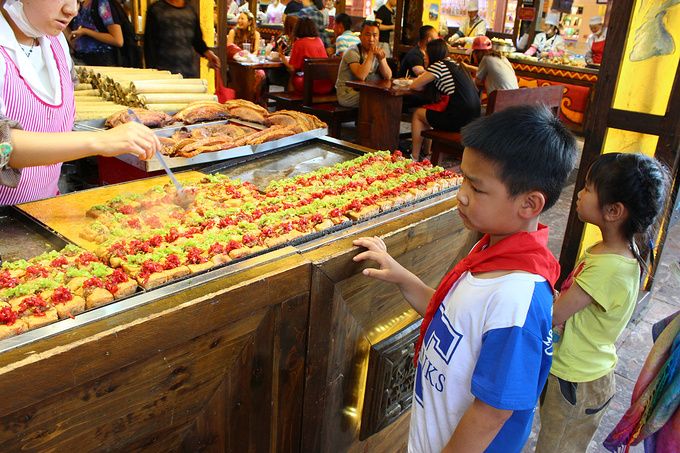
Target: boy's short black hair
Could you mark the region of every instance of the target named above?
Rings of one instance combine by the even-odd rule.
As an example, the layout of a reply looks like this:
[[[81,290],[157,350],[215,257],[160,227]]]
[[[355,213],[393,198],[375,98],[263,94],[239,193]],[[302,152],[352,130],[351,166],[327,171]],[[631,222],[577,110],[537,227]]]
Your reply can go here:
[[[364,20],[361,26],[361,31],[362,31],[367,27],[378,27],[379,29],[379,22],[375,20]]]
[[[428,34],[431,30],[435,30],[433,26],[429,25],[424,25],[419,28],[419,41],[423,41],[427,38]]]
[[[351,29],[352,23],[351,18],[348,14],[344,13],[340,13],[335,16],[335,22],[342,25],[345,31],[351,31]]]
[[[500,169],[499,178],[505,185],[511,197],[534,190],[544,193],[546,197],[544,211],[553,206],[558,199],[568,176],[574,167],[576,156],[576,139],[545,105],[540,104],[507,108],[491,115],[479,118],[461,129],[463,145],[480,153],[487,159],[497,164]]]

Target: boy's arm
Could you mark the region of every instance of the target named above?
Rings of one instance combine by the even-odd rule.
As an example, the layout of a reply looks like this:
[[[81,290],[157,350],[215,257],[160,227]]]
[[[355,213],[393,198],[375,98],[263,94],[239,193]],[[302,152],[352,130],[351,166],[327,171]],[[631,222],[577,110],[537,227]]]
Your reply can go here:
[[[553,307],[553,316],[552,325],[555,326],[560,325],[567,321],[571,316],[587,307],[591,303],[595,302],[593,298],[580,287],[577,282],[574,282],[567,291],[563,291],[555,301]]]
[[[486,449],[496,436],[504,424],[511,416],[514,411],[497,409],[475,398],[473,402],[468,408],[463,416],[446,446],[443,448],[442,453],[446,453],[463,452],[467,453],[482,452]]]
[[[353,241],[353,245],[364,247],[368,250],[357,255],[352,259],[356,262],[367,260],[375,261],[379,265],[379,269],[367,268],[363,270],[363,275],[396,284],[406,299],[417,312],[422,316],[424,316],[428,303],[435,291],[429,287],[416,276],[402,266],[387,253],[386,246],[380,237],[365,237],[357,240]]]

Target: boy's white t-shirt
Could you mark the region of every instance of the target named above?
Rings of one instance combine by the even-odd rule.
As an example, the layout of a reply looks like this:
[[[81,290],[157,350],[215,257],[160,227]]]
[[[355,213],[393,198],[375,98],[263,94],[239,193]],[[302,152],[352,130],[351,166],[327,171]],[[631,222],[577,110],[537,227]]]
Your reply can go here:
[[[553,295],[551,286],[542,276],[519,272],[492,279],[478,279],[466,271],[454,285],[444,300],[426,332],[418,363],[412,407],[408,452],[439,452],[446,445],[463,415],[475,397],[496,408],[515,411],[486,450],[508,453],[521,451],[530,433],[535,407],[548,375],[552,359],[552,332],[551,328]]]

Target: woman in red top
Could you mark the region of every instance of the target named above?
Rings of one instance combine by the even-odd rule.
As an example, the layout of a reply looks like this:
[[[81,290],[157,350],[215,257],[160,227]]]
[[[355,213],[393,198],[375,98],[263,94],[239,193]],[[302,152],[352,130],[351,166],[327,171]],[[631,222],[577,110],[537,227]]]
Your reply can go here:
[[[286,67],[292,74],[291,80],[292,88],[296,91],[302,93],[303,89],[303,76],[304,62],[306,58],[327,58],[327,54],[323,42],[319,37],[317,25],[309,18],[300,18],[296,24],[295,33],[295,38],[289,58],[284,55],[283,49],[279,48],[279,53],[281,60]],[[333,87],[333,81],[327,80],[318,80],[314,82],[313,93],[319,95],[327,94],[331,92]]]

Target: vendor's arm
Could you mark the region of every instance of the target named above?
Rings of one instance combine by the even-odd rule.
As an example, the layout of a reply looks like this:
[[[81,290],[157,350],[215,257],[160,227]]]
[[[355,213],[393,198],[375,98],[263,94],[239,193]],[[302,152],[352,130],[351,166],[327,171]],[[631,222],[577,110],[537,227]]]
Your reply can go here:
[[[475,399],[465,412],[446,446],[442,449],[442,453],[467,452],[465,453],[483,452],[491,443],[505,423],[512,415],[513,411],[497,409],[485,403],[478,399]]]
[[[123,47],[124,41],[121,26],[117,24],[107,25],[107,32],[101,32],[84,27],[80,27],[72,31],[71,36],[72,39],[77,39],[82,36],[87,36],[105,44],[115,47]]]
[[[214,69],[218,69],[222,66],[219,58],[213,51],[209,49],[203,38],[198,17],[196,17],[194,29],[194,37],[192,43],[194,50],[200,55],[208,60],[208,66]]]
[[[420,279],[402,266],[392,257],[388,254],[384,242],[379,237],[365,237],[354,241],[353,244],[368,249],[353,258],[354,262],[359,262],[367,260],[374,261],[379,265],[379,269],[371,268],[367,268],[362,271],[363,275],[380,280],[396,284],[405,298],[416,311],[422,316],[424,316],[428,303],[435,291],[429,287]]]
[[[10,167],[18,169],[31,166],[48,165],[95,155],[110,156],[131,153],[144,160],[151,158],[155,152],[162,147],[157,136],[147,127],[137,123],[128,123],[106,131],[91,132],[40,133],[14,129],[10,133],[12,148],[9,163]]]
[[[587,307],[589,304],[594,302],[594,299],[579,286],[577,282],[574,282],[567,291],[562,291],[554,303],[553,308],[553,326],[560,325],[567,321],[571,316]]]
[[[421,91],[431,82],[435,81],[435,77],[431,72],[425,71],[414,80],[410,86],[411,90]]]

